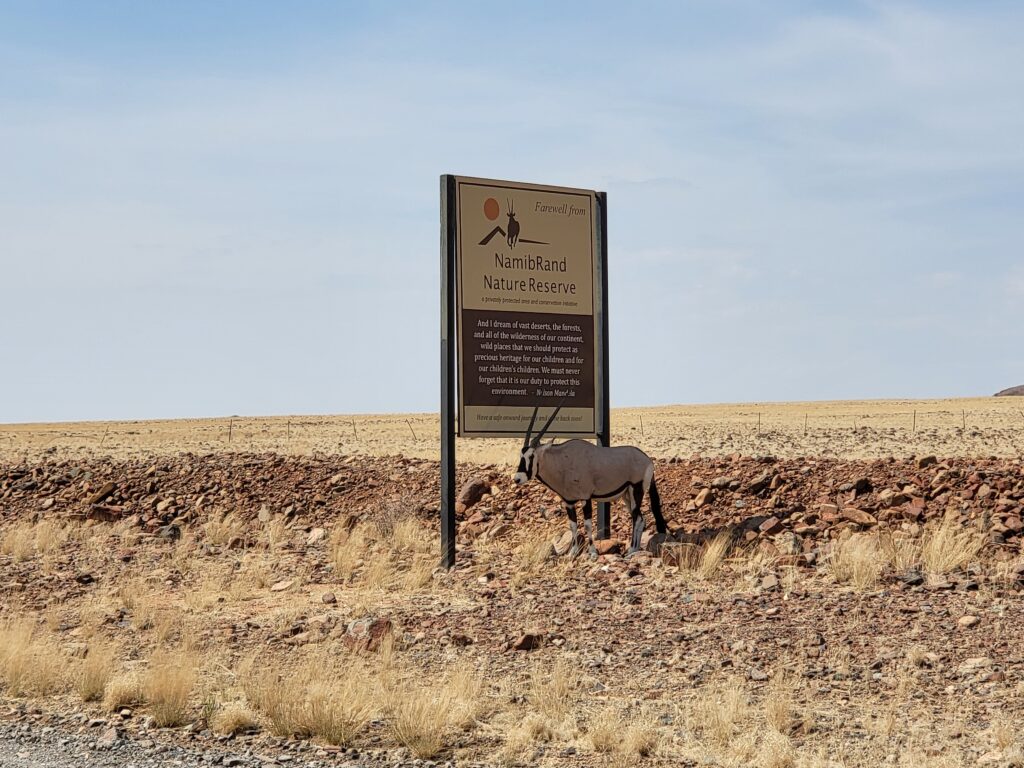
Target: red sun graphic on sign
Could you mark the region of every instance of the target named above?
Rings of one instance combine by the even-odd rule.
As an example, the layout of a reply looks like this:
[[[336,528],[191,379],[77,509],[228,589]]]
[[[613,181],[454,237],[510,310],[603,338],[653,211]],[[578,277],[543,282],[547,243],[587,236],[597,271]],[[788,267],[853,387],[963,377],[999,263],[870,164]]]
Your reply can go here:
[[[493,198],[488,198],[484,203],[483,209],[485,215],[488,220],[495,220],[498,216],[500,212],[500,207],[497,201]]]

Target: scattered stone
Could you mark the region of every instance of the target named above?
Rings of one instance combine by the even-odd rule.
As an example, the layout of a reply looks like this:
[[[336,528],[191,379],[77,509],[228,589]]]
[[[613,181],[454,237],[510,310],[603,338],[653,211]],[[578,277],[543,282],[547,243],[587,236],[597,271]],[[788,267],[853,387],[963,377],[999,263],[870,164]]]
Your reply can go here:
[[[570,530],[565,530],[559,537],[552,542],[552,547],[557,556],[564,556],[569,552],[572,546],[573,540],[572,534]]]
[[[852,507],[847,507],[842,510],[842,518],[865,527],[872,526],[877,524],[877,519],[869,513],[860,509]]]
[[[507,535],[513,531],[513,526],[508,523],[501,522],[496,524],[486,532],[485,537],[489,540],[496,540]]]
[[[108,749],[112,747],[117,743],[119,736],[117,729],[114,727],[110,727],[101,734],[97,739],[97,747],[104,749]]]
[[[457,503],[462,504],[464,509],[467,510],[472,507],[480,501],[484,495],[490,493],[491,487],[490,482],[483,477],[477,476],[467,481],[462,487],[457,497]]]
[[[980,672],[989,668],[992,664],[992,660],[988,657],[972,657],[963,661],[957,668],[957,674],[962,677],[968,677],[976,675]]]
[[[361,650],[374,651],[378,650],[385,637],[393,633],[393,624],[389,618],[374,618],[368,617],[351,622],[348,626],[343,641],[347,647]]]
[[[924,583],[924,576],[922,572],[914,567],[907,570],[899,577],[901,581],[909,586],[918,586]]]
[[[979,617],[972,615],[965,615],[958,620],[958,626],[961,628],[972,628],[980,623]]]
[[[106,482],[92,495],[86,499],[85,504],[89,506],[103,502],[106,498],[112,494],[116,487],[115,483],[111,482]]]
[[[178,541],[181,537],[181,529],[176,525],[170,524],[158,527],[156,534],[158,538],[164,539],[170,541]]]
[[[326,540],[327,538],[327,531],[321,527],[315,527],[310,532],[307,538],[307,546],[314,546]]]
[[[594,542],[594,545],[599,555],[621,554],[623,550],[622,542],[614,539],[607,539],[605,540],[599,540]]]
[[[543,634],[538,631],[531,631],[521,634],[512,644],[512,649],[518,651],[529,651],[540,647],[543,643]]]
[[[324,604],[332,605],[337,603],[336,595],[332,592],[328,592],[323,594],[321,599]]]
[[[285,591],[291,588],[294,584],[294,580],[282,580],[273,584],[270,588],[271,591],[276,592],[280,592]]]

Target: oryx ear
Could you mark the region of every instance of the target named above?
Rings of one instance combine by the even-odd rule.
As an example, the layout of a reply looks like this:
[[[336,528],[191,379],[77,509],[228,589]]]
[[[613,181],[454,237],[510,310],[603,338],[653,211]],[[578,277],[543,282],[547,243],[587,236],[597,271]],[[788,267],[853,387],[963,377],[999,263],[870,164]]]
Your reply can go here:
[[[531,418],[529,425],[524,437],[523,450],[524,450],[529,446],[531,434],[538,413],[539,407],[535,407],[534,411]]]

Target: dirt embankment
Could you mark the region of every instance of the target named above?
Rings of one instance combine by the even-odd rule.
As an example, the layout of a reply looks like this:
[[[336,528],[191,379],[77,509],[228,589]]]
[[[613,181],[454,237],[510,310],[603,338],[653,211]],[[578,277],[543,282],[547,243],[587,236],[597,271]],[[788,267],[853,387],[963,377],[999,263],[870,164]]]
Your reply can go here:
[[[459,564],[452,572],[435,572],[438,465],[426,459],[216,454],[135,459],[83,458],[0,464],[0,650],[20,636],[24,647],[0,673],[0,696],[24,734],[48,726],[80,730],[95,722],[89,741],[142,739],[151,751],[196,746],[213,763],[229,748],[235,765],[348,759],[372,766],[414,765],[395,699],[435,702],[444,690],[473,714],[464,723],[450,706],[427,731],[444,735],[435,758],[467,766],[717,765],[827,766],[1019,764],[1024,664],[1019,641],[1022,631],[1024,477],[1019,459],[848,460],[729,457],[658,461],[657,476],[673,538],[686,543],[625,560],[620,554],[630,526],[621,505],[613,511],[613,538],[596,562],[552,556],[566,523],[557,500],[540,485],[513,488],[505,465],[462,465],[457,480],[480,491],[459,517]],[[281,723],[282,705],[304,706],[310,678],[330,685],[342,702],[358,680],[391,681],[369,694],[367,719],[343,749],[331,728]],[[196,689],[181,704],[181,727],[155,727],[153,697],[126,706],[106,703],[121,680],[153,681],[180,652],[196,665]],[[88,663],[107,647],[113,655],[102,705],[72,694]],[[210,734],[210,723],[244,703],[253,723],[230,737]],[[359,647],[374,626],[396,639],[386,675],[381,648]],[[723,528],[744,546],[715,550]],[[948,520],[950,539],[940,540],[938,519]],[[471,673],[456,690],[452,671]],[[901,540],[909,550],[884,549]]]
[[[787,555],[812,555],[817,540],[835,538],[842,530],[901,529],[916,533],[923,522],[950,514],[987,530],[992,545],[1017,552],[1024,537],[1024,482],[1020,459],[936,459],[848,461],[823,459],[787,460],[735,457],[659,461],[657,477],[671,532],[682,540],[702,539],[726,527],[748,541],[791,533]],[[216,454],[140,460],[105,459],[52,461],[28,465],[0,465],[0,516],[7,518],[63,517],[109,521],[128,519],[150,533],[173,536],[184,525],[231,512],[246,518],[278,513],[310,527],[331,523],[340,516],[361,514],[386,504],[427,519],[437,514],[439,477],[436,462],[401,457],[379,458],[357,456],[320,458],[261,455]],[[507,468],[493,465],[464,465],[459,468],[460,485],[471,477],[483,478],[493,489],[460,517],[460,542],[466,544],[501,523],[528,523],[562,515],[556,497],[538,484],[516,489],[507,479]],[[613,514],[613,533],[625,539],[628,521],[620,506]]]

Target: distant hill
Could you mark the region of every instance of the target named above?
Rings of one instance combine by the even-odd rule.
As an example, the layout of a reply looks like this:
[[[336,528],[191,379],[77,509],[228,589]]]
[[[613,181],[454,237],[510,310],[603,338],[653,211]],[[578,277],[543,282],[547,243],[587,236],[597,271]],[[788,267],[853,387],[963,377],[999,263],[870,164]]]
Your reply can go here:
[[[1024,396],[1024,385],[1021,385],[1009,388],[996,393],[994,396],[998,397],[1001,396]]]

